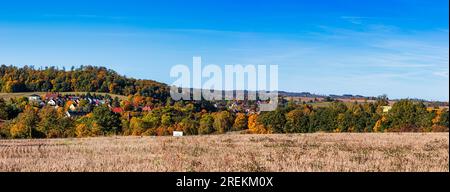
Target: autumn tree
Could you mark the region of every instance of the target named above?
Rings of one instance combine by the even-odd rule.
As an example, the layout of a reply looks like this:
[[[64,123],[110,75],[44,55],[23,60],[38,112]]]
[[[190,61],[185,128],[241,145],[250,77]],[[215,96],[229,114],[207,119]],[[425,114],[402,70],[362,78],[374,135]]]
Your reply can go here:
[[[163,114],[161,117],[161,125],[168,127],[168,126],[172,125],[173,121],[172,122],[172,118],[170,114]]]
[[[263,125],[265,127],[266,127],[269,133],[282,133],[286,122],[286,120],[285,116],[281,110],[277,109],[278,110],[266,112],[262,112],[257,121]]]
[[[76,136],[79,137],[85,137],[94,136],[103,135],[102,128],[97,124],[92,116],[92,114],[88,114],[88,115],[82,117],[76,120],[75,133]]]
[[[34,109],[30,107],[26,107],[23,113],[20,113],[18,117],[14,120],[14,122],[11,127],[10,130],[11,137],[16,138],[32,138],[38,136],[36,129],[37,122],[39,121],[39,117]]]
[[[252,114],[250,115],[249,115],[248,119],[248,123],[247,125],[249,129],[250,132],[252,133],[256,133],[255,127],[256,127],[257,122],[257,118],[258,118],[257,114]]]
[[[251,114],[248,119],[248,126],[250,133],[260,134],[264,134],[268,133],[268,130],[259,122],[258,121],[258,115],[256,114]]]
[[[441,126],[447,127],[448,129],[449,125],[449,112],[450,111],[446,110],[445,111],[441,113],[438,124]]]
[[[305,114],[304,110],[300,109],[294,109],[286,114],[286,124],[284,128],[284,131],[287,133],[304,133],[308,132],[309,128],[309,116],[306,114]]]
[[[37,126],[37,130],[43,137],[52,138],[68,137],[72,137],[75,135],[74,130],[74,124],[73,120],[65,116],[65,114],[61,111],[59,111],[52,107],[45,107],[39,110],[38,117],[39,115],[39,121]]]
[[[199,132],[198,131],[197,127],[199,126],[197,122],[193,119],[189,117],[184,117],[179,124],[180,127],[185,134],[190,135],[195,135]]]
[[[438,109],[439,113],[437,113],[435,119],[437,120],[435,123],[435,125],[433,125],[431,131],[436,132],[448,132],[449,130],[449,111],[447,110],[439,110]]]
[[[348,110],[347,112],[339,113],[337,116],[337,122],[336,129],[333,131],[338,132],[345,132],[350,131],[354,129],[353,124],[353,118],[350,112]]]
[[[153,111],[147,114],[143,117],[143,120],[147,127],[154,128],[158,127],[159,125],[160,127],[161,117],[157,112],[153,112]]]
[[[215,130],[219,133],[224,133],[231,130],[233,123],[233,118],[229,111],[222,111],[217,113],[214,116],[214,121],[213,126]]]
[[[387,116],[384,126],[389,127],[390,131],[420,131],[421,128],[426,128],[432,126],[433,115],[426,110],[426,106],[422,103],[418,102],[415,102],[411,100],[404,99],[397,102],[393,105]]]
[[[0,110],[2,110],[6,113],[3,114],[7,116],[2,117],[5,118],[2,120],[8,120],[13,119],[18,116],[19,113],[22,112],[22,108],[23,109],[19,104],[19,106],[16,104],[11,102],[7,102],[6,105],[5,104],[2,108],[4,109],[1,109]]]
[[[132,117],[130,121],[129,127],[131,130],[131,134],[134,135],[141,135],[145,132],[144,121],[140,118],[136,117]]]
[[[199,123],[199,127],[198,132],[200,134],[209,134],[213,132],[214,130],[213,123],[214,125],[214,119],[212,115],[210,114],[204,114],[201,118]]]
[[[109,108],[109,107],[105,105],[102,105],[95,108],[94,107],[93,114],[93,118],[96,123],[101,129],[104,135],[105,134],[116,134],[121,130],[121,126],[120,115],[118,114],[113,113]]]
[[[64,127],[60,127],[58,119],[57,111],[52,107],[44,107],[44,108],[40,110],[38,115],[39,115],[40,120],[37,126],[37,131],[38,131],[45,137],[61,137]]]
[[[236,116],[233,126],[233,130],[237,131],[246,129],[248,128],[247,126],[248,122],[247,117],[244,113],[237,113]]]
[[[8,119],[9,116],[7,107],[6,103],[3,98],[0,98],[0,120],[4,120]]]
[[[84,99],[82,99],[78,104],[78,106],[79,110],[88,112],[92,110],[92,107],[88,100]]]

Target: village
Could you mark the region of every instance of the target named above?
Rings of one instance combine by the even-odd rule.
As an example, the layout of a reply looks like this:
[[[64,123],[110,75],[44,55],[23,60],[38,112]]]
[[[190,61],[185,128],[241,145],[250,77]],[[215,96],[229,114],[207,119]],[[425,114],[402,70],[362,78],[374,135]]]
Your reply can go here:
[[[112,112],[117,113],[122,113],[125,111],[123,107],[120,106],[120,99],[116,97],[114,98],[107,94],[102,95],[100,94],[93,94],[89,93],[83,94],[64,94],[53,92],[42,95],[32,94],[28,97],[29,103],[35,107],[41,108],[45,106],[50,106],[56,108],[54,109],[62,108],[66,110],[65,113],[67,117],[73,118],[83,116],[91,112],[92,112],[93,108],[105,104],[109,107]],[[152,107],[147,105],[141,106],[135,105],[133,107],[134,111],[142,112],[151,111]]]
[[[121,106],[121,100],[116,97],[112,98],[109,94],[105,94],[89,93],[81,94],[50,92],[40,95],[35,93],[28,96],[28,100],[33,106],[41,108],[45,106],[51,106],[57,109],[62,107],[67,110],[65,113],[67,117],[76,117],[83,116],[91,112],[97,106],[107,104],[111,111],[119,114],[127,111],[142,112],[148,112],[155,108],[153,104],[149,104],[145,102],[126,102],[125,106]],[[308,104],[317,107],[325,107],[333,102],[354,103],[376,103],[376,97],[369,97],[346,95],[338,96],[340,95],[320,96],[311,95],[299,96],[293,96],[281,93],[280,105],[284,105],[290,102],[297,104]],[[246,115],[259,114],[257,106],[264,101],[232,100],[230,101],[215,101],[212,107],[219,110],[226,109],[234,113],[245,113]],[[444,110],[448,110],[449,107],[447,102],[441,103],[425,102],[428,111]],[[396,103],[396,100],[388,100],[388,104],[382,107],[382,112],[387,113],[392,107],[392,105]]]

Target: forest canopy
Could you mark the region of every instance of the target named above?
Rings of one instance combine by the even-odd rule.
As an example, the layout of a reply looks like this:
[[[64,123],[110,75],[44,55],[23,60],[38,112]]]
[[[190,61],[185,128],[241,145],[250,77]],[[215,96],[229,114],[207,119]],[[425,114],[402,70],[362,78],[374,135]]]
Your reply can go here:
[[[158,98],[165,101],[168,96],[168,85],[150,80],[143,80],[125,77],[110,69],[104,67],[86,66],[81,66],[77,68],[73,67],[69,70],[64,69],[66,68],[59,69],[55,67],[48,67],[36,69],[32,66],[19,67],[2,65],[0,68],[0,84],[1,92],[11,93],[16,92],[99,92],[124,95],[131,95],[138,94],[149,97]]]

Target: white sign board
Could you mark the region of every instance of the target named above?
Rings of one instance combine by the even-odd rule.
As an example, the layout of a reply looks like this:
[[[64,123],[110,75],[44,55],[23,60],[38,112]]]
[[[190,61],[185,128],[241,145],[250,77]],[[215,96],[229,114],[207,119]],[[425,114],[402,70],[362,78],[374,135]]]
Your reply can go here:
[[[178,137],[183,136],[183,132],[181,131],[173,131],[173,136]]]

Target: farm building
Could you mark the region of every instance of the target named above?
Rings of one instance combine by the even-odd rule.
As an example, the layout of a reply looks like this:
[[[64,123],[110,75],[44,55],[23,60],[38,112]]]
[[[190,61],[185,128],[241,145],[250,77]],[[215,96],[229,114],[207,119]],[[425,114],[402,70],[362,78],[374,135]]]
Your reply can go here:
[[[29,101],[34,102],[40,102],[41,101],[41,97],[40,96],[36,94],[33,94],[29,96],[28,99]]]
[[[383,112],[384,113],[385,113],[389,112],[392,108],[392,106],[382,106]]]
[[[70,111],[69,111],[67,111],[66,114],[67,117],[76,118],[74,117],[79,117],[87,115],[87,112]]]

